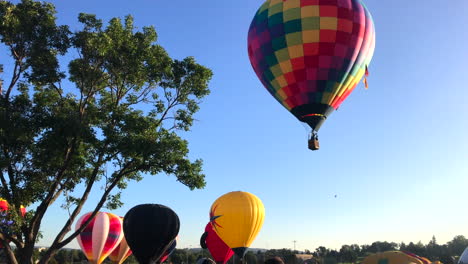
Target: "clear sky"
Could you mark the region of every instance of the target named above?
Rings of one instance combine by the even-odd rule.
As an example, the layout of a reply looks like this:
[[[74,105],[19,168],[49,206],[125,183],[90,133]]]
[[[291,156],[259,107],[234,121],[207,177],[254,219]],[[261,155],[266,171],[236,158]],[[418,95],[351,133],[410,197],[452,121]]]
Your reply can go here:
[[[191,158],[203,158],[207,184],[206,189],[192,191],[166,175],[148,176],[141,182],[131,184],[123,194],[124,207],[113,212],[122,216],[132,207],[141,203],[161,203],[177,211],[181,221],[179,247],[199,247],[199,239],[208,220],[208,211],[213,201],[224,193],[239,190],[251,192],[262,200],[266,209],[265,223],[252,247],[265,248],[292,248],[294,239],[298,250],[314,249],[321,245],[332,248],[351,243],[364,244],[379,240],[427,243],[434,234],[440,244],[445,243],[456,235],[468,235],[468,215],[466,193],[468,182],[468,90],[466,85],[468,53],[467,49],[468,1],[464,0],[394,0],[390,1],[370,0],[365,1],[375,20],[377,39],[375,55],[370,66],[369,90],[364,90],[362,83],[320,129],[321,150],[315,152],[309,151],[306,145],[306,130],[297,119],[276,102],[263,87],[252,69],[247,54],[247,31],[254,14],[263,1],[259,0],[222,1],[218,0],[189,1],[185,0],[98,0],[63,1],[55,0],[59,23],[78,28],[77,17],[79,12],[92,13],[105,20],[132,14],[138,27],[154,24],[159,36],[159,42],[173,58],[195,57],[198,62],[212,69],[214,73],[210,86],[212,93],[204,100],[191,133],[182,135],[190,141]],[[51,208],[43,223],[44,238],[38,243],[47,247],[67,217],[67,213],[57,206]],[[98,195],[91,197],[83,212],[90,211]],[[78,247],[74,241],[69,247]]]

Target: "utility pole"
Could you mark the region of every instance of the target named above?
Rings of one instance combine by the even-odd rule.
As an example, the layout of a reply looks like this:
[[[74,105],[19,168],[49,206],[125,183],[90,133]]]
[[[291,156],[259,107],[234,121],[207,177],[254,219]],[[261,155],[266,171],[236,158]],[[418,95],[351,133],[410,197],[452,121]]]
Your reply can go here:
[[[295,240],[293,241],[294,245],[294,253],[296,250],[296,242],[298,241]]]

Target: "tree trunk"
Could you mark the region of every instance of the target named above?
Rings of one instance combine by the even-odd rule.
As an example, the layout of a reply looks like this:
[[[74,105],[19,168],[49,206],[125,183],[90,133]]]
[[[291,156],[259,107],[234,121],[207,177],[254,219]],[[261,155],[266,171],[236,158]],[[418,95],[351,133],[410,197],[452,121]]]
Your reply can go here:
[[[18,250],[18,264],[31,264],[35,263],[33,261],[34,243],[27,243],[24,248]]]

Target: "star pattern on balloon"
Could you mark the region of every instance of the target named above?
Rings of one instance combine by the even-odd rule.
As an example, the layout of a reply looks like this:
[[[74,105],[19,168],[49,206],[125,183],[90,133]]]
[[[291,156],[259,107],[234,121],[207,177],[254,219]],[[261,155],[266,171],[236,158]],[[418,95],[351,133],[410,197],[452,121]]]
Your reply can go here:
[[[217,204],[210,212],[210,222],[211,222],[213,227],[216,231],[217,227],[219,227],[224,228],[216,222],[216,219],[222,216],[223,215],[214,215],[216,214],[215,211],[217,207]]]

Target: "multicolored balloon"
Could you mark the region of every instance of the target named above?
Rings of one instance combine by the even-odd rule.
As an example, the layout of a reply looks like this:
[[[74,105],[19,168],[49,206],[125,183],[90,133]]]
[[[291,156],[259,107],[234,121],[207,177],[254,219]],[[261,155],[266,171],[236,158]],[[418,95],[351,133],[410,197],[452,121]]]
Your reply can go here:
[[[162,263],[166,261],[171,254],[173,253],[176,248],[177,244],[177,239],[175,239],[171,244],[168,249],[167,249],[163,255],[158,261],[158,263]]]
[[[141,264],[150,264],[158,261],[169,247],[178,234],[180,226],[180,222],[176,213],[171,209],[163,205],[155,204],[142,204],[134,207],[128,211],[124,218],[124,223],[123,228],[126,240],[135,257],[139,262]]]
[[[0,212],[7,211],[9,210],[9,202],[8,204],[7,200],[0,198]],[[24,217],[26,213],[26,209],[22,204],[19,211],[21,216]]]
[[[248,248],[254,240],[262,227],[264,220],[265,212],[264,205],[258,197],[250,193],[246,192],[237,191],[228,193],[218,198],[211,207],[210,214],[210,221],[215,231],[222,240],[233,250],[235,254],[242,258]]]
[[[328,116],[341,105],[357,85],[364,75],[368,75],[367,69],[373,55],[375,47],[375,34],[374,25],[371,15],[361,0],[266,0],[258,10],[251,23],[248,35],[248,54],[254,70],[262,83],[274,98],[297,118],[311,127],[315,135]]]
[[[205,231],[200,240],[200,244],[203,249],[208,249],[213,258],[217,264],[224,264],[231,258],[234,253],[230,247],[221,239],[213,228],[210,222],[206,226]]]
[[[362,264],[378,264],[382,263],[393,264],[429,264],[432,262],[425,258],[420,257],[414,254],[408,252],[396,251],[385,251],[387,252],[378,253],[367,256],[362,262]]]
[[[102,212],[98,212],[94,218],[91,221],[77,237],[77,240],[83,252],[91,264],[99,264],[103,262],[120,243],[123,238],[122,225],[122,221],[120,217],[111,213]],[[76,224],[76,230],[78,230],[89,218],[93,213],[90,212],[81,217]]]
[[[132,253],[125,239],[125,237],[123,237],[121,241],[117,247],[113,250],[109,256],[109,259],[115,264],[122,264]],[[121,217],[120,218],[123,222],[123,217]]]

